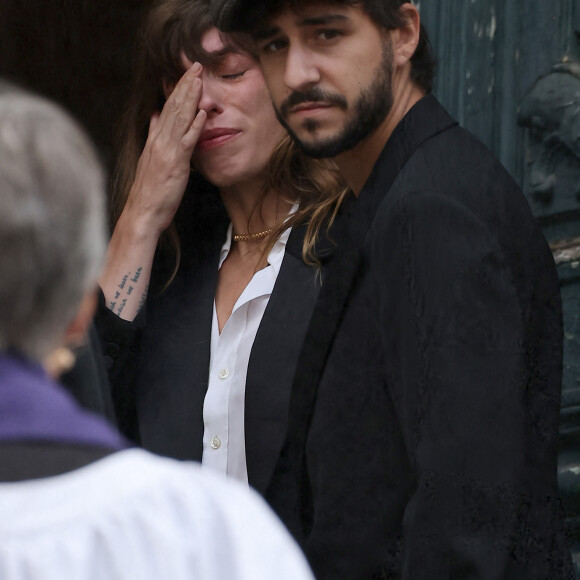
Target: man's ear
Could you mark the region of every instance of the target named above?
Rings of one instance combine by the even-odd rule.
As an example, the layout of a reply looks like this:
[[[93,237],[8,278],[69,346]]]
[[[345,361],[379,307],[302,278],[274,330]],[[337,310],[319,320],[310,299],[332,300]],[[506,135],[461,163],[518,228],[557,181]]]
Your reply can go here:
[[[393,63],[395,67],[401,67],[410,61],[416,50],[418,45],[420,33],[420,17],[417,9],[412,3],[403,3],[400,8],[399,11],[402,18],[405,23],[402,27],[391,30],[391,38],[393,54]]]
[[[84,296],[75,317],[67,328],[63,341],[65,346],[74,347],[83,344],[89,327],[92,322],[97,303],[97,292],[89,290]]]

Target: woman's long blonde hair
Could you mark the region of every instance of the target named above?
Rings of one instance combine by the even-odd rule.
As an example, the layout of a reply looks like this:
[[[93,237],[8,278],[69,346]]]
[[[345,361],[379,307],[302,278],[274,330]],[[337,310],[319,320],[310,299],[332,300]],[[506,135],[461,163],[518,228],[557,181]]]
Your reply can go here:
[[[146,142],[151,114],[162,109],[165,102],[163,83],[174,86],[183,75],[182,52],[193,62],[212,63],[217,57],[204,52],[200,44],[201,36],[213,26],[209,13],[209,0],[158,0],[148,11],[140,34],[132,93],[118,132],[119,153],[112,186],[111,222],[115,224],[122,212],[135,178],[137,165]],[[330,162],[306,158],[289,137],[284,137],[275,149],[269,163],[268,177],[263,193],[273,190],[290,200],[300,200],[299,210],[286,221],[282,221],[271,233],[265,245],[267,252],[287,227],[307,224],[303,248],[303,259],[310,264],[318,264],[314,245],[322,227],[330,227],[341,202],[348,191],[347,186]],[[175,258],[173,272],[166,286],[172,281],[179,266],[181,254],[180,244],[175,225],[173,222],[165,232],[160,243],[169,246]]]

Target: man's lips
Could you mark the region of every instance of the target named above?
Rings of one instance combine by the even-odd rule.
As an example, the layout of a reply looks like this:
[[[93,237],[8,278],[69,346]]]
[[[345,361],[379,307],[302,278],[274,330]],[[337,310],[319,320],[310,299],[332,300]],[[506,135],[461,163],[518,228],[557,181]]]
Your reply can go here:
[[[291,108],[290,113],[293,114],[297,114],[301,116],[308,116],[316,114],[322,111],[332,107],[333,105],[329,103],[319,102],[305,102],[307,103],[302,103]]]
[[[220,146],[242,132],[238,130],[230,128],[215,128],[213,129],[209,129],[202,132],[198,141],[196,149],[209,149]]]

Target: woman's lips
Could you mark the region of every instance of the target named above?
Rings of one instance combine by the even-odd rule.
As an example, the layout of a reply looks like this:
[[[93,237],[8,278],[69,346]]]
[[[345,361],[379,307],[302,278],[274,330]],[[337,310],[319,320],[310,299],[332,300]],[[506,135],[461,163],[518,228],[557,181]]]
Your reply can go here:
[[[241,133],[239,130],[228,128],[216,128],[214,129],[210,129],[202,132],[196,148],[199,150],[206,150],[218,147],[229,141]]]

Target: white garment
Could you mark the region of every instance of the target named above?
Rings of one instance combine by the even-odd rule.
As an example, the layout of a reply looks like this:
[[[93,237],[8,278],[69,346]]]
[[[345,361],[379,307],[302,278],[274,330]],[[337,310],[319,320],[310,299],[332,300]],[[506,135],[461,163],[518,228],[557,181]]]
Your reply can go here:
[[[267,258],[268,265],[255,274],[238,299],[227,322],[220,333],[214,301],[208,388],[204,402],[204,431],[202,463],[226,475],[248,483],[245,447],[244,417],[246,377],[252,346],[279,272],[290,232],[290,227],[276,241]],[[231,223],[220,255],[219,268],[223,264],[231,248],[232,228]],[[294,213],[298,207],[297,203],[289,213]]]
[[[157,457],[142,450],[132,449],[115,453],[86,467],[59,476],[23,482],[0,484],[0,579],[5,580],[294,580],[313,578],[300,551],[281,524],[258,495],[235,482],[229,482],[193,464]]]

